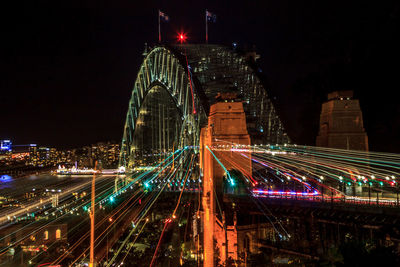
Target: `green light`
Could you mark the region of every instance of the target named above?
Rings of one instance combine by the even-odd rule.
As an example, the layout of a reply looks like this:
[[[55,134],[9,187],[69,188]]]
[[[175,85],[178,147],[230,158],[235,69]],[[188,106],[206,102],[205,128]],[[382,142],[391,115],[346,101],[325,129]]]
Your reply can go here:
[[[114,197],[112,196],[109,198],[110,202],[114,202]]]
[[[383,186],[383,182],[379,182],[381,186]]]
[[[207,145],[206,148],[211,154],[212,154],[215,159],[220,165],[224,170],[227,175],[229,180],[232,180],[231,176],[229,172],[225,167],[215,155]]]

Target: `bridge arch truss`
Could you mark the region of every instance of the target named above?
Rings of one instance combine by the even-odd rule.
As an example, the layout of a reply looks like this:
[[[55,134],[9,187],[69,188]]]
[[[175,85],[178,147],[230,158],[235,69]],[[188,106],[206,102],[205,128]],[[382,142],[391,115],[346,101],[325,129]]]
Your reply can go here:
[[[181,45],[169,46],[159,45],[154,47],[146,54],[137,74],[129,104],[123,134],[120,157],[120,166],[124,166],[130,169],[142,164],[143,165],[151,162],[155,163],[154,157],[161,159],[176,149],[188,146],[198,147],[201,127],[206,124],[209,110],[209,105],[214,103],[216,95],[220,92],[234,92],[241,96],[245,109],[249,132],[253,140],[265,143],[288,143],[289,139],[270,99],[263,83],[257,72],[248,64],[246,57],[225,46],[213,45]]]

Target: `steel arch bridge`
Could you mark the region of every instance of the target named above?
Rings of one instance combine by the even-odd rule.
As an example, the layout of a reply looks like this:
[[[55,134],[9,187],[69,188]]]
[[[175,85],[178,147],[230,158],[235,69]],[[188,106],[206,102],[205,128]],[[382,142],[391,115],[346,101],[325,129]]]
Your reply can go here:
[[[247,127],[253,142],[280,144],[290,142],[273,104],[269,98],[267,90],[257,70],[253,68],[245,56],[228,47],[217,45],[189,45],[185,44],[172,46],[158,45],[144,53],[144,59],[137,74],[129,104],[123,135],[119,165],[131,170],[135,167],[152,165],[177,149],[190,146],[196,149],[199,143],[201,125],[206,124],[210,105],[214,103],[218,93],[234,92],[242,98],[246,115]]]

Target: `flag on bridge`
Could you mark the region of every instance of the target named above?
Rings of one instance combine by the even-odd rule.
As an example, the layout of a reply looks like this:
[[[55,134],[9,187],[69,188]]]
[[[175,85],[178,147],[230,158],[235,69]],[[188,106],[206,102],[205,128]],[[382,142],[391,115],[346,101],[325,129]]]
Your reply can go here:
[[[215,23],[216,21],[216,14],[214,14],[212,13],[207,10],[206,11],[205,16],[206,32],[206,43],[208,43],[208,21],[211,21]]]
[[[165,13],[159,10],[159,17],[162,21],[167,22],[169,21],[169,16]]]
[[[159,42],[161,42],[161,30],[160,21],[162,20],[164,22],[169,22],[169,16],[165,13],[159,10],[158,11],[158,23],[159,37],[158,35],[159,39]]]
[[[206,17],[207,21],[211,21],[215,23],[216,21],[216,14],[214,14],[206,10]]]

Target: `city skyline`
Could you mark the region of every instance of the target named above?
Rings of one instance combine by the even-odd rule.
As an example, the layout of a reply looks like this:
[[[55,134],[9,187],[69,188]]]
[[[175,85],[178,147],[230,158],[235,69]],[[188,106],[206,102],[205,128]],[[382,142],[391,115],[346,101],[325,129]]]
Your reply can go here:
[[[187,34],[189,43],[204,43],[204,10],[207,8],[218,16],[217,22],[209,26],[209,42],[229,45],[233,42],[249,47],[255,46],[257,53],[261,55],[259,64],[269,84],[268,93],[275,97],[277,109],[281,111],[284,123],[294,143],[311,145],[315,142],[321,105],[329,91],[345,89],[355,90],[355,98],[360,99],[367,133],[370,138],[371,150],[396,152],[400,148],[395,136],[400,126],[398,119],[399,109],[395,99],[390,96],[399,85],[394,65],[399,58],[399,37],[397,24],[399,20],[399,3],[386,2],[378,6],[366,3],[361,7],[352,3],[341,4],[317,3],[250,3],[233,1],[228,10],[223,3],[185,3],[170,5],[152,3],[130,4],[108,9],[98,7],[88,8],[52,8],[44,4],[28,6],[23,9],[12,9],[4,18],[15,22],[3,24],[4,43],[2,43],[3,59],[0,66],[4,76],[1,84],[3,109],[0,116],[2,123],[0,139],[11,138],[17,143],[45,143],[51,146],[72,147],[104,140],[120,140],[127,104],[141,59],[137,55],[143,51],[145,41],[152,46],[157,40],[157,11],[159,7],[170,16],[170,22],[162,24],[163,41],[174,44],[176,32],[183,29]]]

